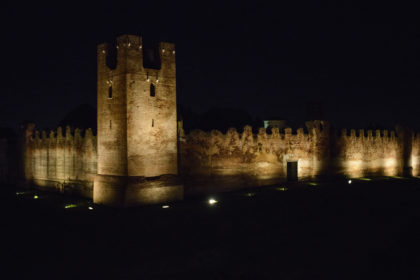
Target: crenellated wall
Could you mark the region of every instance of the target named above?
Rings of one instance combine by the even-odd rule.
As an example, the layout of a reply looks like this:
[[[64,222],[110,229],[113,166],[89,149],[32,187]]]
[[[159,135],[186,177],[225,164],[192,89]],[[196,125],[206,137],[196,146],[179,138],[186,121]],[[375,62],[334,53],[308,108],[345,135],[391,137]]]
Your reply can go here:
[[[246,126],[240,134],[234,129],[228,130],[226,135],[216,130],[209,133],[198,130],[193,131],[186,136],[181,133],[180,144],[180,173],[184,175],[184,180],[187,192],[194,193],[208,192],[209,190],[220,191],[246,187],[275,184],[286,180],[288,161],[298,161],[298,179],[318,179],[324,176],[341,176],[351,178],[367,176],[403,176],[405,169],[411,170],[410,175],[420,176],[420,136],[402,131],[398,138],[395,131],[383,130],[357,130],[343,130],[340,135],[330,131],[328,124],[322,121],[311,121],[306,123],[306,134],[301,127],[293,134],[291,128],[286,128],[281,132],[276,128],[272,129],[271,134],[267,134],[265,128],[260,128],[257,134],[252,134],[252,127]],[[407,150],[411,156],[410,162],[404,159]],[[404,133],[413,139],[407,142]]]
[[[250,126],[245,126],[241,133],[232,127],[224,134],[217,130],[208,133],[197,129],[186,136],[181,128],[179,132],[179,170],[185,185],[185,194],[214,193],[248,187],[262,186],[284,182],[287,177],[287,161],[298,161],[298,179],[317,179],[322,176],[337,175],[352,178],[367,176],[402,176],[405,165],[404,151],[410,151],[409,163],[413,176],[420,176],[420,134],[409,133],[403,142],[402,132],[397,136],[395,131],[379,130],[342,130],[340,136],[330,129],[328,124],[322,121],[306,121],[306,129],[300,128],[293,132],[291,128],[280,130],[274,127],[269,134],[263,127],[255,134]],[[83,135],[79,129],[75,129],[73,134],[67,126],[64,136],[61,128],[49,133],[34,131],[34,126],[28,126],[25,136],[24,147],[24,170],[26,179],[39,187],[57,189],[63,192],[72,192],[91,197],[94,177],[97,173],[97,140],[89,128]],[[404,143],[409,143],[409,149],[405,148]]]
[[[413,176],[420,176],[420,133],[416,133],[418,134],[413,134],[412,139],[412,145],[411,160]]]
[[[26,144],[24,160],[25,170],[25,179],[40,187],[57,189],[63,192],[68,192],[77,193],[86,196],[91,197],[93,179],[97,172],[97,157],[96,138],[90,129],[86,130],[82,138],[80,129],[75,129],[73,135],[68,126],[64,136],[60,126],[56,131],[51,131],[47,137],[46,132],[33,131],[33,125],[26,130]]]
[[[253,134],[251,126],[245,126],[242,133],[238,133],[235,128],[229,129],[225,135],[216,129],[208,133],[199,130],[192,131],[188,136],[181,133],[179,148],[180,152],[180,172],[184,178],[186,192],[195,193],[208,192],[209,188],[214,190],[214,192],[246,187],[273,184],[282,181],[286,178],[288,161],[298,161],[298,172],[300,178],[310,178],[327,173],[324,158],[329,157],[329,127],[322,121],[306,122],[308,133],[304,133],[304,128],[298,129],[294,135],[291,128],[286,128],[281,134],[278,128],[273,128],[271,134],[267,134],[265,128],[260,128],[258,134]]]
[[[398,140],[394,131],[382,130],[376,130],[374,135],[372,130],[366,130],[360,129],[357,134],[355,129],[350,129],[350,135],[345,128],[334,142],[333,148],[334,154],[332,161],[335,168],[335,172],[350,177],[361,177],[369,175],[392,176],[396,176],[402,172],[402,144]]]

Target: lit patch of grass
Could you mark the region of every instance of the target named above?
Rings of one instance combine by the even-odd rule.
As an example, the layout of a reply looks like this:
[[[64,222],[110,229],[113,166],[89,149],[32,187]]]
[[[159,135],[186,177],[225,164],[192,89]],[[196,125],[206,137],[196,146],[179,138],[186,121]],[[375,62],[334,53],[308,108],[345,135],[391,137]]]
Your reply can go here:
[[[66,209],[75,208],[78,206],[75,204],[68,204],[63,207]]]
[[[26,192],[16,192],[16,195],[22,195],[26,194]]]
[[[38,199],[39,198],[38,195],[34,195],[33,198],[34,199]]]
[[[247,193],[246,192],[245,196],[250,197],[252,197],[256,195],[255,193],[251,192]]]
[[[389,176],[389,178],[398,179],[404,179],[404,177],[396,176]]]
[[[359,178],[357,178],[357,180],[368,181],[372,181],[372,179],[371,178],[361,177]]]
[[[285,187],[277,187],[276,190],[281,191],[285,191],[288,189]]]
[[[320,184],[313,182],[307,183],[311,186],[317,186]]]

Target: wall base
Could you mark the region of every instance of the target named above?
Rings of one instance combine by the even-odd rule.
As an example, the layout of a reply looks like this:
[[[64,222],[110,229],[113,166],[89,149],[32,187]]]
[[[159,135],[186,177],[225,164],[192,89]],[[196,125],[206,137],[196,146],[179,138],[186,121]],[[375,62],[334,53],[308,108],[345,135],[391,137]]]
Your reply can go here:
[[[58,180],[36,179],[31,179],[33,180],[26,183],[26,188],[33,188],[45,191],[59,192],[63,194],[74,195],[88,198],[92,198],[92,192],[93,184],[91,181],[63,180]]]
[[[142,205],[164,203],[172,201],[182,200],[184,195],[184,188],[177,175],[164,175],[157,177],[129,177],[123,176],[97,175],[94,180],[93,197],[93,202],[96,204],[101,204],[116,207],[126,207]]]

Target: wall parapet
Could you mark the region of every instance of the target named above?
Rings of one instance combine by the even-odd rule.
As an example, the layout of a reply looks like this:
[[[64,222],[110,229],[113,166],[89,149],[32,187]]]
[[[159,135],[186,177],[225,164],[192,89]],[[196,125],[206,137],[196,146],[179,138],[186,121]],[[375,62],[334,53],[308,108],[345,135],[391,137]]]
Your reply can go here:
[[[399,132],[384,130],[344,129],[338,134],[330,130],[328,123],[319,120],[305,123],[305,128],[291,129],[293,128],[271,128],[270,132],[261,127],[255,134],[251,126],[245,126],[240,133],[236,128],[230,128],[224,133],[218,130],[207,132],[200,130],[194,130],[187,134],[179,130],[179,170],[184,179],[187,193],[213,190],[220,191],[238,188],[274,184],[286,180],[288,161],[298,161],[298,174],[300,179],[313,179],[326,174],[332,175],[337,174],[351,178],[366,176],[372,174],[387,176],[401,175],[404,164],[409,164],[415,177],[420,175],[420,133],[407,134],[410,139],[410,159],[408,163],[403,160],[405,142]],[[90,188],[97,171],[97,140],[91,129],[84,130],[76,129],[72,130],[68,127],[64,130],[60,127],[48,133],[44,131],[36,131],[30,125],[25,132],[25,178],[39,185],[52,186],[60,189],[66,184],[81,182]]]
[[[67,125],[63,136],[63,129],[59,126],[56,131],[50,131],[47,136],[47,131],[42,131],[34,130],[34,126],[28,126],[25,133],[26,142],[24,163],[25,167],[25,179],[30,182],[55,188],[62,188],[64,183],[73,182],[93,182],[93,179],[97,172],[97,145],[96,136],[94,136],[91,129],[87,129],[83,131],[77,128],[72,131]]]
[[[285,180],[287,172],[287,161],[298,161],[298,175],[300,179],[320,177],[326,175],[339,175],[351,178],[371,175],[392,176],[401,175],[404,164],[403,159],[404,144],[401,137],[394,131],[387,130],[343,129],[339,135],[330,130],[328,123],[321,121],[311,121],[306,123],[306,129],[300,128],[294,130],[290,128],[272,128],[269,134],[265,128],[260,128],[257,133],[252,133],[252,127],[246,125],[241,133],[232,127],[225,133],[215,130],[208,132],[196,130],[186,135],[182,133],[182,141],[180,141],[180,163],[181,173],[188,179],[195,176],[200,176],[214,183],[229,185],[265,185]],[[420,137],[418,133],[412,135],[412,142],[411,161],[414,176],[418,176],[420,171]]]
[[[398,175],[401,171],[401,165],[400,161],[401,155],[401,144],[394,131],[382,130],[358,129],[356,134],[356,129],[350,129],[350,134],[347,129],[342,129],[339,137],[334,141],[332,149],[335,155],[334,161],[335,171],[350,177],[360,177],[369,174],[390,175]]]
[[[306,123],[307,133],[304,128],[299,128],[295,131],[291,128],[272,128],[269,134],[265,128],[259,128],[257,133],[253,133],[251,126],[245,126],[240,134],[235,128],[229,128],[225,134],[217,130],[206,132],[199,130],[195,130],[184,136],[180,143],[180,171],[186,178],[197,176],[211,178],[226,178],[230,185],[250,184],[263,185],[274,183],[280,179],[285,177],[287,172],[286,167],[288,161],[299,161],[299,175],[311,178],[323,173],[322,158],[328,156],[329,128],[327,122],[315,121]]]

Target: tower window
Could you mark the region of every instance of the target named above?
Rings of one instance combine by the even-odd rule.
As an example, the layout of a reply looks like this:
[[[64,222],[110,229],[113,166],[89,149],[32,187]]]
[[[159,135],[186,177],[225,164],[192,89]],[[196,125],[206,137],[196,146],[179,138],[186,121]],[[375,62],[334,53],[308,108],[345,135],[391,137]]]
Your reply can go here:
[[[155,87],[152,83],[150,86],[150,95],[151,97],[155,97]]]
[[[112,86],[110,86],[108,90],[108,98],[111,99],[112,99]]]
[[[152,127],[154,127],[154,119],[152,119]]]

